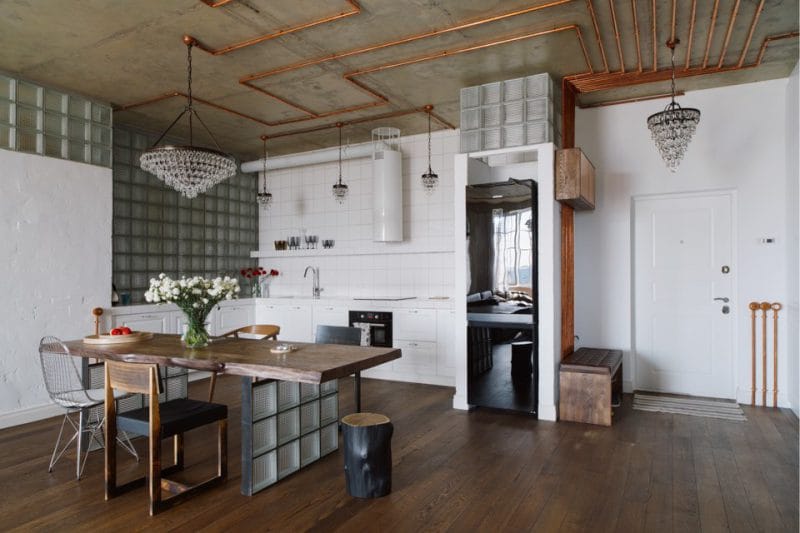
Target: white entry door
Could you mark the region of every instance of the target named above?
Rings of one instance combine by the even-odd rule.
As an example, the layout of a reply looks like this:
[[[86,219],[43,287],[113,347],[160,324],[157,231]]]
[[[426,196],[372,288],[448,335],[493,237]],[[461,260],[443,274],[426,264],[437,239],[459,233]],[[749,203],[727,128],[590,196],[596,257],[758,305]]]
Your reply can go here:
[[[721,398],[735,398],[734,369],[734,280],[732,220],[733,194],[721,192],[634,198],[634,309],[635,389]]]

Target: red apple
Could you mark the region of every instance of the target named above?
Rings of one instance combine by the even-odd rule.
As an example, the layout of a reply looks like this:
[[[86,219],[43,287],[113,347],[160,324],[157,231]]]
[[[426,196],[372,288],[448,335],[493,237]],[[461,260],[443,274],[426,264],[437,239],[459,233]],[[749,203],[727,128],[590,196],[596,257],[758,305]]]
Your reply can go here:
[[[129,327],[125,326],[121,328],[120,327],[121,333],[121,334],[126,335],[128,335],[132,333],[131,329]]]
[[[123,332],[121,328],[115,328],[110,331],[110,335],[114,336],[123,334]]]

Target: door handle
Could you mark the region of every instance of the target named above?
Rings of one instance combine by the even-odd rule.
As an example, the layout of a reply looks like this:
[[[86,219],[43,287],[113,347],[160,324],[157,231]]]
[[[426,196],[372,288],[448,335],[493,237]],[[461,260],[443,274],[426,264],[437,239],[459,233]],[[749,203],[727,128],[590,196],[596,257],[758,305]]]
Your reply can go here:
[[[712,301],[722,301],[723,303],[727,303],[729,302],[729,298],[727,297],[717,297],[712,299],[714,300]]]

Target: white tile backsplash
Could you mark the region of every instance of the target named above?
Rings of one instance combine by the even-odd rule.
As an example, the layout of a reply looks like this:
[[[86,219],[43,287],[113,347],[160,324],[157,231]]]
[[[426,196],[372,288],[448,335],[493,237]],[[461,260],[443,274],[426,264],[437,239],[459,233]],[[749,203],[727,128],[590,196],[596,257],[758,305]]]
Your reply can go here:
[[[277,257],[261,258],[259,264],[264,267],[278,269],[282,274],[271,282],[271,295],[311,295],[311,280],[302,278],[305,267],[311,265],[320,267],[320,283],[325,297],[434,296],[454,296],[453,263],[454,218],[453,159],[459,148],[458,130],[433,132],[431,146],[433,171],[439,175],[439,185],[431,194],[424,190],[419,176],[427,170],[427,134],[401,137],[403,172],[404,241],[400,243],[372,242],[372,158],[344,161],[342,165],[343,180],[349,187],[348,196],[343,205],[336,204],[330,190],[338,175],[338,164],[334,162],[273,171],[268,174],[269,189],[274,198],[269,210],[261,210],[259,222],[259,247],[261,251],[275,253]],[[302,230],[319,238],[319,249],[323,239],[335,239],[335,247],[307,257],[294,257],[292,252],[274,252],[274,241],[301,235]]]

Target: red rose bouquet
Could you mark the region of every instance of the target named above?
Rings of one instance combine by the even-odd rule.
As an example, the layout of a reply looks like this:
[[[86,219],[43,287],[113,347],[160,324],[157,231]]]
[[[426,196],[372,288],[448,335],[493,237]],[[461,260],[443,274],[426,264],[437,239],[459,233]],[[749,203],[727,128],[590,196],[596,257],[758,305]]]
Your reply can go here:
[[[269,297],[269,282],[270,278],[278,276],[280,274],[278,270],[274,269],[267,270],[262,267],[252,267],[250,268],[240,269],[240,274],[245,278],[251,282],[251,296],[255,298],[260,297]]]

